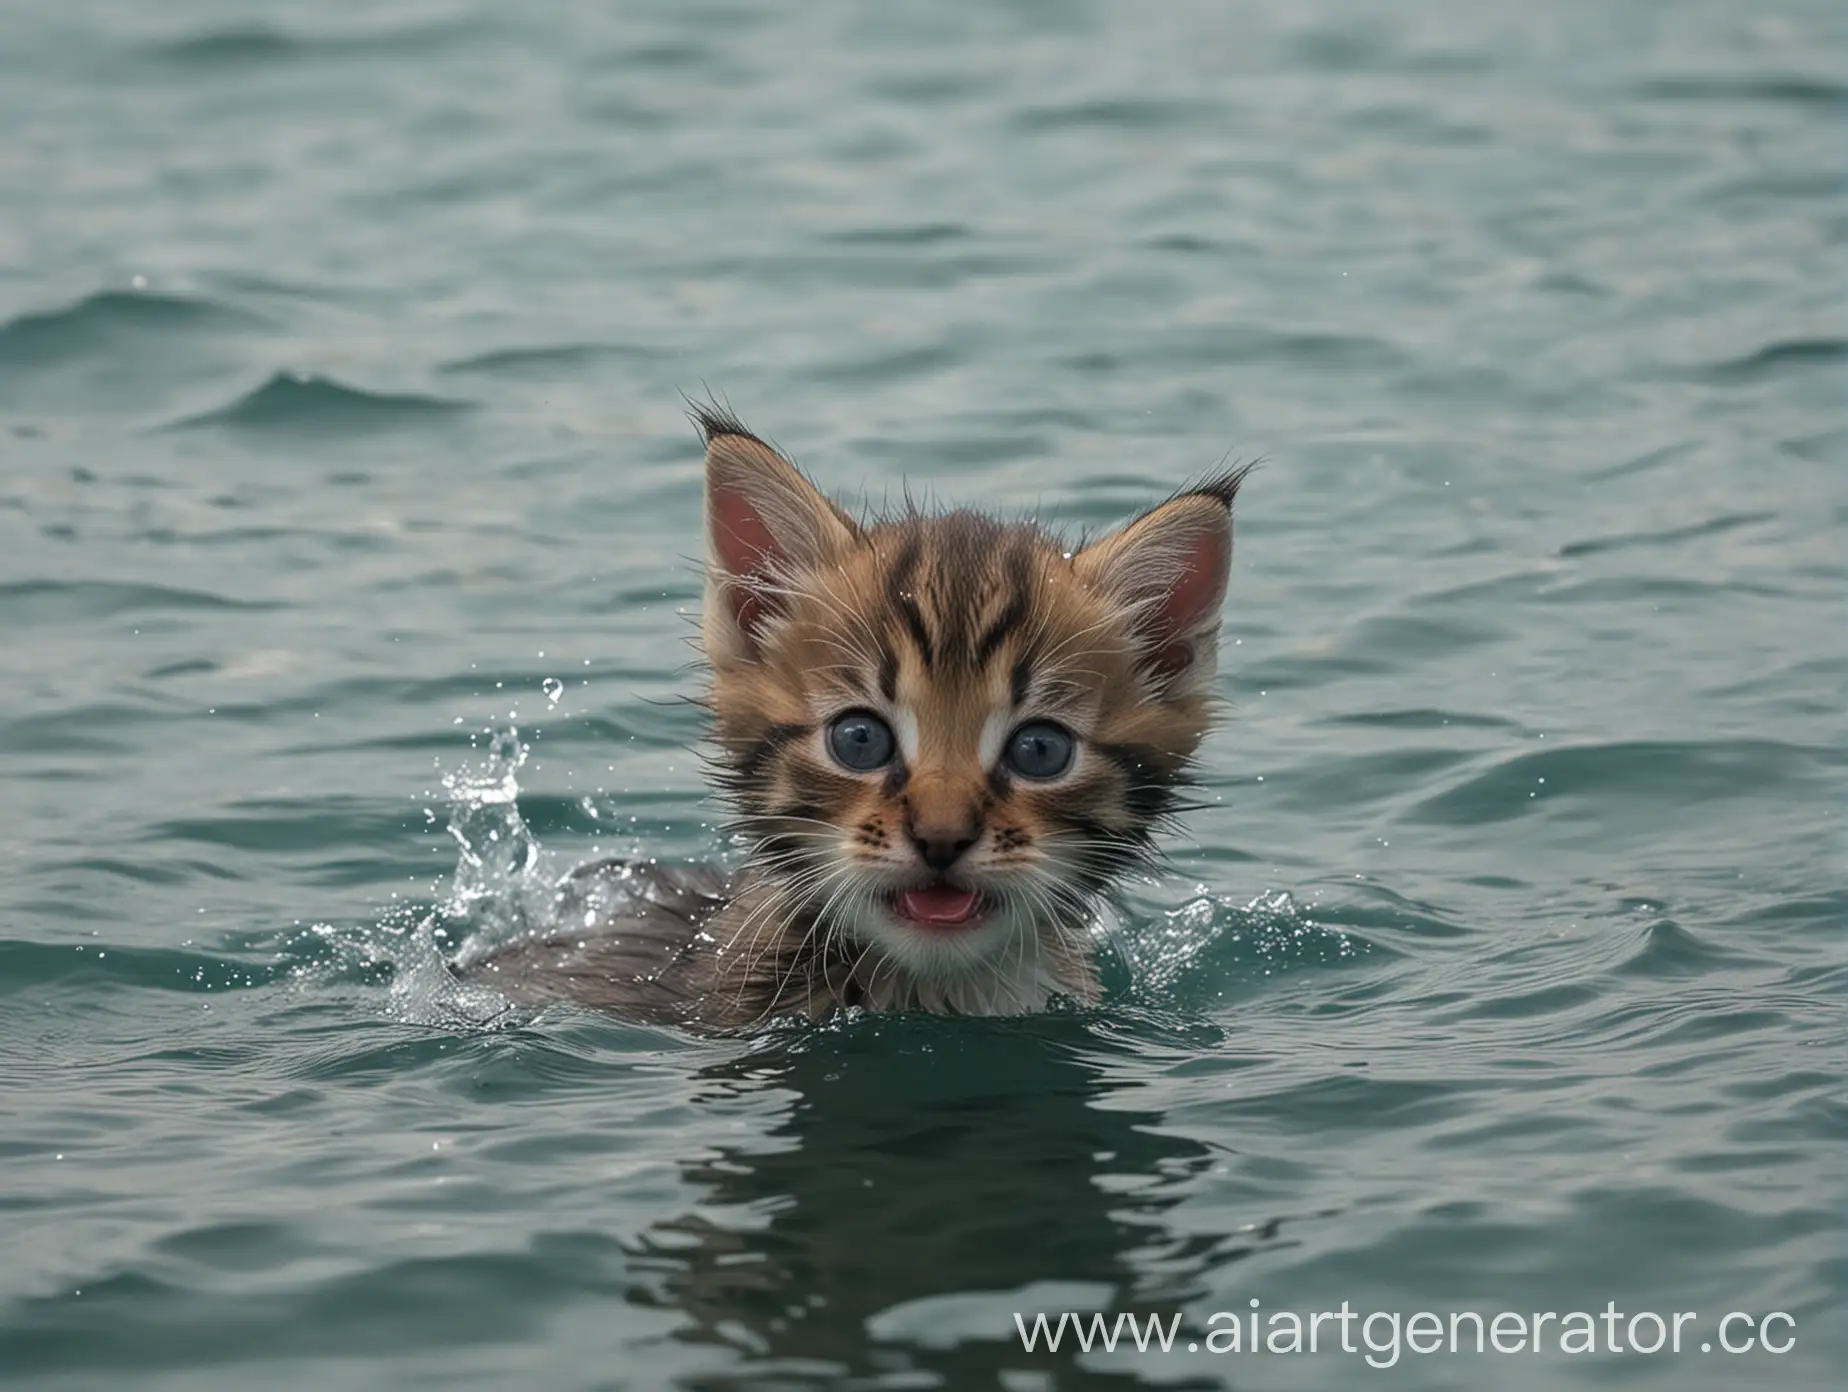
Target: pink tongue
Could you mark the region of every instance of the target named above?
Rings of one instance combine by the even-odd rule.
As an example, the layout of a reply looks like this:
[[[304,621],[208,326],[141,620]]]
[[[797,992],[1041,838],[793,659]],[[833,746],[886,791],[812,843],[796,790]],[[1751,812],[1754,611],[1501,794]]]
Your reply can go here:
[[[928,888],[905,891],[898,896],[898,906],[904,917],[921,924],[943,927],[960,926],[974,916],[980,897],[975,891],[961,890],[944,884]]]

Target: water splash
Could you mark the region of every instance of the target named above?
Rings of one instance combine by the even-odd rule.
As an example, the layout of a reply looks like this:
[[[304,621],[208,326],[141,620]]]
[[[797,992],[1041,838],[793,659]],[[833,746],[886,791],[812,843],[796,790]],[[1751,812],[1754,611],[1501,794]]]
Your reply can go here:
[[[460,851],[448,896],[438,913],[445,918],[468,921],[480,907],[494,908],[501,905],[518,910],[523,896],[518,892],[539,868],[540,845],[518,811],[518,774],[529,756],[529,747],[521,741],[516,726],[494,734],[483,762],[460,767],[441,780],[450,808],[447,832]]]
[[[515,726],[493,733],[483,758],[458,766],[441,780],[448,806],[447,833],[457,848],[457,860],[444,894],[410,929],[390,987],[398,1017],[424,1023],[491,1023],[505,1012],[505,1001],[492,989],[459,982],[448,965],[465,944],[481,947],[503,943],[543,921],[555,892],[542,846],[520,813],[518,776],[531,752]],[[435,821],[435,809],[426,809],[426,817]]]
[[[1316,921],[1288,890],[1273,890],[1242,904],[1197,885],[1194,897],[1178,907],[1157,915],[1125,934],[1122,946],[1140,989],[1168,994],[1194,979],[1220,986],[1232,981],[1273,976],[1296,969],[1335,964],[1370,954],[1375,945],[1348,930]]]

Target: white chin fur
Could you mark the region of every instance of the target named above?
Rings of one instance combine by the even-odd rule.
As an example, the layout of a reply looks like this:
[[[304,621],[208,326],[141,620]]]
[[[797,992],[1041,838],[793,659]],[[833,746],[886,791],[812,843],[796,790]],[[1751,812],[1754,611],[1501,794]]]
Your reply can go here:
[[[917,1009],[973,1015],[1011,1015],[1041,1011],[1059,988],[1042,954],[1035,924],[1004,904],[976,928],[926,929],[904,923],[882,908],[870,908],[850,925],[850,932],[874,950],[860,972],[867,1005],[874,1009]]]

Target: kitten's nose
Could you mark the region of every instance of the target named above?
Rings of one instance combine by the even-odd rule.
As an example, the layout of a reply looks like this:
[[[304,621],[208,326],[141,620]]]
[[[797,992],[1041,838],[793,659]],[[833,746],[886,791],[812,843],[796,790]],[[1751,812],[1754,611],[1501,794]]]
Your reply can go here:
[[[975,843],[977,836],[952,833],[945,835],[932,835],[921,829],[914,829],[910,836],[927,866],[940,873],[947,871],[966,850]]]
[[[926,769],[914,777],[905,800],[905,829],[924,864],[937,873],[946,872],[978,839],[982,831],[983,811],[978,790],[958,784],[938,771]]]
[[[978,839],[982,829],[980,804],[928,776],[919,780],[907,802],[905,828],[925,865],[939,873],[947,871]]]

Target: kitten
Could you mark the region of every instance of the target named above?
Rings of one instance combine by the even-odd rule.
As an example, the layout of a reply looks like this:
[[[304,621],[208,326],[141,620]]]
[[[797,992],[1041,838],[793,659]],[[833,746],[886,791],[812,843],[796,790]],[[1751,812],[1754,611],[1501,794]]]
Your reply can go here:
[[[1030,523],[1006,523],[966,510],[855,521],[728,411],[694,408],[706,448],[707,565],[702,640],[709,666],[716,779],[751,847],[736,877],[607,862],[580,868],[560,886],[560,921],[589,927],[514,946],[474,967],[518,999],[570,999],[640,1017],[728,1029],[787,1014],[819,1018],[841,1006],[979,1014],[1036,1012],[1057,995],[1088,1003],[1099,998],[1092,925],[1104,894],[1123,872],[1148,862],[1211,717],[1220,614],[1232,549],[1232,505],[1245,470],[1224,471],[1075,552]]]

